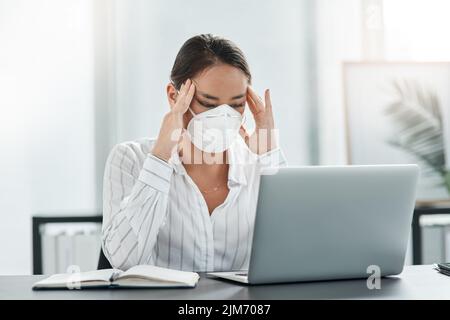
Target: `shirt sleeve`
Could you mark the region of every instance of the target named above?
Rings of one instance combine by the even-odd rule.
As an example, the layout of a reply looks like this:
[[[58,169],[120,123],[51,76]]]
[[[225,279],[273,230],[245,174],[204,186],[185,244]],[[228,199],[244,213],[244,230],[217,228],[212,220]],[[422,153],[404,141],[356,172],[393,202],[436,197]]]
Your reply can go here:
[[[257,160],[258,163],[260,168],[263,169],[270,168],[283,167],[287,166],[287,161],[283,152],[281,148],[279,147],[274,149],[260,155],[258,155]]]
[[[155,244],[158,231],[166,216],[169,189],[174,168],[168,163],[150,154],[146,155],[143,165],[139,166],[139,158],[132,147],[125,143],[117,144],[111,151],[106,162],[103,183],[103,214],[102,237],[102,248],[105,255],[113,267],[124,270],[139,264],[148,264]]]

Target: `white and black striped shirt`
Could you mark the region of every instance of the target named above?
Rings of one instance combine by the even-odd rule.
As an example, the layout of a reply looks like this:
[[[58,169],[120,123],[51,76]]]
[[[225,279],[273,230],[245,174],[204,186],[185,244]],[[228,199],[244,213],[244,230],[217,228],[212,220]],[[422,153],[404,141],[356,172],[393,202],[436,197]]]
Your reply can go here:
[[[278,148],[259,156],[250,151],[240,136],[228,151],[229,165],[228,181],[229,193],[224,203],[218,206],[210,215],[205,201],[200,191],[186,172],[177,154],[173,154],[168,163],[150,154],[155,139],[146,138],[117,144],[110,153],[105,168],[103,191],[103,224],[102,249],[113,267],[125,270],[137,264],[150,264],[173,269],[202,272],[218,271],[247,270],[249,261],[258,190],[260,169],[264,167],[284,166],[286,162],[282,151]]]

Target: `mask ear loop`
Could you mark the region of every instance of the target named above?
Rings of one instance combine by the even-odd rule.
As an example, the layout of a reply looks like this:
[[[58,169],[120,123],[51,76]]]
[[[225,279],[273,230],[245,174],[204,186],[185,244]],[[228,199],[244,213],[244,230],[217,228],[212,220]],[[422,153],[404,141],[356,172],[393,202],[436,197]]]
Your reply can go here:
[[[246,132],[246,129],[244,125],[247,119],[245,112],[244,111],[241,122],[240,127],[240,128],[242,127]]]
[[[196,115],[189,106],[188,109],[192,115],[194,119],[196,116]]]

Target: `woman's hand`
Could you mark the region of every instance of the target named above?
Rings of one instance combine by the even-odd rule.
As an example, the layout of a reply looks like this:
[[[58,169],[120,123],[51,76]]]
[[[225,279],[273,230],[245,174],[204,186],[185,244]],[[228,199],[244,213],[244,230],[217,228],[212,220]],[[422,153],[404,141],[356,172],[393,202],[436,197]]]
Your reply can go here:
[[[170,104],[171,109],[164,117],[159,134],[151,153],[155,156],[165,161],[169,161],[173,148],[177,145],[181,138],[183,131],[183,116],[189,107],[195,92],[195,85],[189,78],[181,87],[175,103]]]
[[[276,141],[272,108],[269,89],[265,89],[265,101],[263,102],[262,100],[256,93],[251,86],[248,86],[247,95],[247,102],[251,112],[252,112],[255,122],[255,131],[250,136],[245,130],[242,125],[240,132],[251,151],[259,155],[267,152],[275,148],[276,148]]]

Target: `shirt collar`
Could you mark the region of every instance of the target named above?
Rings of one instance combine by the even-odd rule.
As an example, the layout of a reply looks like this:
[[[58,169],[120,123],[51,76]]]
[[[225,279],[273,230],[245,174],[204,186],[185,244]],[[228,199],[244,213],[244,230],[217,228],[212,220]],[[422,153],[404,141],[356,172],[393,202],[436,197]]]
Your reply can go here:
[[[251,153],[241,136],[238,136],[236,140],[230,147],[227,152],[228,152],[229,172],[228,177],[229,181],[233,182],[237,184],[245,185],[247,184],[247,180],[245,167],[248,162],[248,157],[251,156]]]
[[[250,151],[242,138],[239,135],[236,140],[230,147],[227,151],[228,160],[229,164],[228,181],[231,183],[241,185],[247,185],[247,178],[245,172],[245,167],[249,160],[252,155],[251,151]],[[169,162],[174,169],[175,173],[182,175],[187,174],[186,170],[182,164],[180,157],[175,147],[170,158]]]

